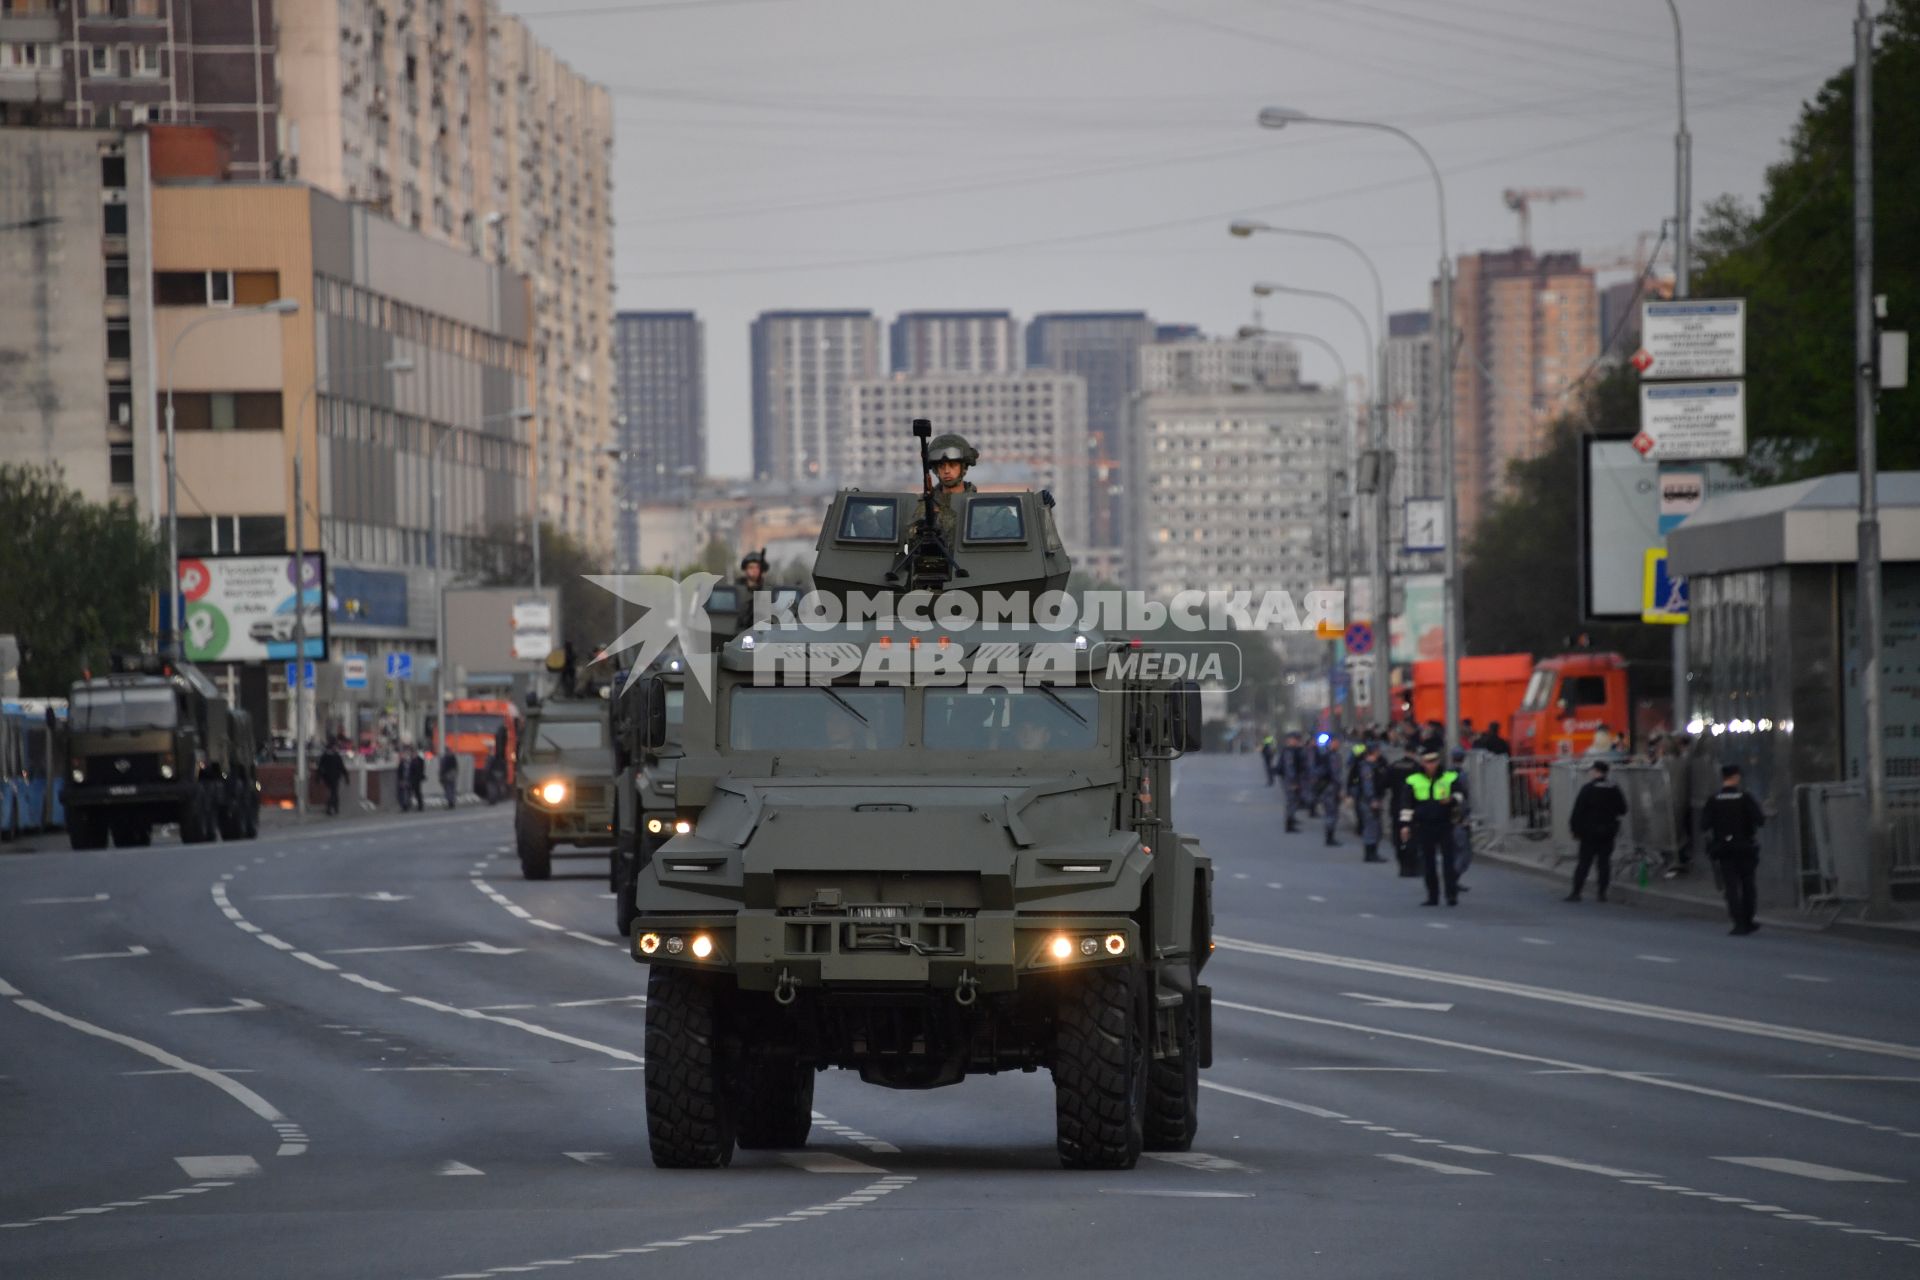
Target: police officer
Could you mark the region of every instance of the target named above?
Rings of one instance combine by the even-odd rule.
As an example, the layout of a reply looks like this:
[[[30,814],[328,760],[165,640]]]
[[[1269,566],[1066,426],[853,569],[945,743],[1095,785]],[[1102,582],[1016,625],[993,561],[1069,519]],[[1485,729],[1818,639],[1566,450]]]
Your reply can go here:
[[[1620,822],[1629,810],[1619,787],[1610,780],[1608,762],[1596,759],[1590,766],[1591,777],[1578,794],[1569,817],[1569,832],[1578,840],[1579,854],[1570,892],[1565,901],[1579,902],[1590,870],[1597,866],[1597,900],[1606,902],[1611,876],[1611,859]]]
[[[1458,881],[1453,834],[1457,805],[1452,791],[1459,776],[1452,770],[1442,772],[1440,753],[1428,750],[1421,755],[1421,770],[1408,777],[1399,799],[1399,817],[1404,836],[1418,853],[1428,892],[1423,905],[1438,905],[1443,886],[1448,906],[1457,905]]]
[[[1744,936],[1756,932],[1756,874],[1759,850],[1758,833],[1766,818],[1758,801],[1741,787],[1741,772],[1738,765],[1728,763],[1721,768],[1722,786],[1702,807],[1701,829],[1709,855],[1721,871],[1734,936]]]
[[[1409,777],[1421,769],[1413,742],[1410,738],[1402,749],[1401,756],[1387,769],[1387,794],[1396,804]],[[1400,878],[1410,878],[1419,874],[1418,860],[1405,827],[1396,822],[1391,827]]]
[[[1277,766],[1285,792],[1286,818],[1286,832],[1298,832],[1297,817],[1299,810],[1306,807],[1305,789],[1309,778],[1309,764],[1299,731],[1289,731],[1285,736],[1285,741],[1279,753]]]
[[[1320,745],[1314,761],[1314,777],[1316,802],[1320,809],[1324,832],[1324,844],[1328,847],[1338,847],[1340,843],[1336,837],[1340,808],[1341,782],[1340,744],[1336,738],[1328,735]]]
[[[945,433],[929,441],[927,457],[932,473],[929,483],[936,502],[936,516],[939,529],[951,550],[957,539],[957,516],[953,507],[953,498],[959,494],[976,492],[975,486],[965,479],[967,470],[978,462],[979,452],[957,433]]]
[[[1364,838],[1364,818],[1360,796],[1361,786],[1361,768],[1368,749],[1367,742],[1357,741],[1350,745],[1345,778],[1345,791],[1353,802],[1354,812],[1355,834]]]
[[[1263,760],[1266,782],[1269,787],[1274,786],[1275,776],[1276,752],[1275,742],[1272,734],[1266,734],[1261,741],[1259,752]]]
[[[1360,817],[1360,833],[1364,850],[1363,862],[1372,863],[1384,862],[1378,851],[1382,830],[1382,810],[1389,797],[1387,765],[1377,741],[1371,741],[1366,745],[1364,754],[1357,764],[1358,785],[1354,800]]]

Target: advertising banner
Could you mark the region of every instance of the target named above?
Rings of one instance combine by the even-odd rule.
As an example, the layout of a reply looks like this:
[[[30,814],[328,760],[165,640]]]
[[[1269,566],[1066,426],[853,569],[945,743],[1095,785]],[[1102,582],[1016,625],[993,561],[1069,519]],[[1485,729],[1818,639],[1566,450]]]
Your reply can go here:
[[[184,600],[183,631],[186,658],[195,663],[284,661],[299,656],[324,660],[328,652],[327,610],[323,607],[326,577],[324,553],[308,553],[298,571],[292,554],[183,557],[179,566],[179,587]],[[306,635],[304,656],[295,654],[294,633],[296,600],[303,606]]]

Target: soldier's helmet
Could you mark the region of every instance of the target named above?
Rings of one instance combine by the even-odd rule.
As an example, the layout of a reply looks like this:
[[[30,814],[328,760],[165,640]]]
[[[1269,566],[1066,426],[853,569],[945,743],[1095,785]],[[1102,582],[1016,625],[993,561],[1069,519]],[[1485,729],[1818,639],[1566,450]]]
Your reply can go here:
[[[960,435],[953,433],[945,433],[931,440],[928,447],[928,460],[932,465],[942,461],[958,461],[969,467],[977,463],[979,458],[978,450],[973,447]]]
[[[752,550],[740,561],[740,568],[743,572],[749,564],[758,563],[763,572],[770,572],[771,567],[764,548],[757,550]]]

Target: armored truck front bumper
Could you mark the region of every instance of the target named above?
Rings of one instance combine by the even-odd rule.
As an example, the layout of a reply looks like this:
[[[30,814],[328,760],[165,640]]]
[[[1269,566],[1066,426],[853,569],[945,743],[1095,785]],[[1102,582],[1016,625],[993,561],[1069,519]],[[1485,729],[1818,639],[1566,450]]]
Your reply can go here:
[[[527,820],[533,822],[555,842],[590,847],[611,847],[615,842],[615,816],[611,786],[601,782],[576,784],[569,781],[564,799],[557,803],[549,803],[539,795],[539,783],[522,793],[519,802]]]
[[[192,799],[199,787],[198,783],[190,779],[176,779],[169,781],[89,784],[64,783],[61,795],[63,807],[79,809],[104,808],[119,810],[145,809],[164,810],[170,814]]]
[[[1014,991],[1023,979],[1049,972],[1132,963],[1142,945],[1138,927],[1131,918],[1101,915],[1058,916],[985,910],[962,913],[798,914],[776,909],[745,909],[736,914],[642,916],[634,923],[629,950],[636,961],[732,974],[742,990],[788,993],[799,990],[924,988],[994,994]]]

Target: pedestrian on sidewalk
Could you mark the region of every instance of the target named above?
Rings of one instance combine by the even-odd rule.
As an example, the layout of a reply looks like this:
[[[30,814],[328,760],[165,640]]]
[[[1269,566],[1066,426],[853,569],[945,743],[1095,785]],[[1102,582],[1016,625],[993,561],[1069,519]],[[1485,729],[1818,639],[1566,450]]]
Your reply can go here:
[[[340,752],[338,739],[330,741],[318,764],[318,773],[327,793],[326,812],[329,816],[337,816],[340,809],[340,789],[347,772],[344,760]]]
[[[1309,762],[1299,731],[1288,731],[1278,758],[1278,768],[1285,791],[1285,830],[1289,833],[1298,832],[1297,817],[1300,810],[1307,807],[1305,792],[1309,777]]]
[[[1766,818],[1759,802],[1742,788],[1739,765],[1724,764],[1721,769],[1722,787],[1702,808],[1701,829],[1709,855],[1720,871],[1732,924],[1731,936],[1746,936],[1760,928],[1755,919],[1757,890],[1756,875],[1759,852],[1758,833]]]
[[[1418,852],[1427,890],[1426,906],[1438,905],[1443,887],[1448,906],[1457,906],[1458,876],[1452,832],[1455,821],[1456,802],[1453,791],[1459,775],[1441,769],[1441,758],[1438,751],[1426,751],[1421,758],[1421,770],[1408,778],[1398,799],[1399,823],[1406,838]]]
[[[424,811],[425,754],[419,751],[412,751],[406,766],[406,790],[413,811]]]
[[[1570,892],[1564,900],[1579,903],[1590,870],[1597,868],[1596,896],[1599,901],[1606,902],[1611,876],[1611,860],[1621,819],[1629,812],[1622,791],[1610,778],[1609,764],[1604,760],[1594,760],[1590,767],[1590,779],[1578,793],[1569,818],[1569,830],[1578,842],[1578,858]]]
[[[404,813],[411,808],[412,791],[411,768],[414,755],[414,747],[409,743],[401,745],[395,766],[395,786],[400,811]]]
[[[455,808],[458,776],[458,755],[451,750],[443,750],[438,767],[438,778],[444,794],[446,805],[449,810]]]

